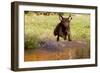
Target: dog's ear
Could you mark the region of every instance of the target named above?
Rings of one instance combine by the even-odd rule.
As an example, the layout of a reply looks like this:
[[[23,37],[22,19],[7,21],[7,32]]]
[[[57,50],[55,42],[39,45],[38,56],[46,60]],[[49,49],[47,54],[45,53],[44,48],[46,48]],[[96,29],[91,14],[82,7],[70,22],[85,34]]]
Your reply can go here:
[[[71,13],[68,18],[70,22],[72,19]]]
[[[63,19],[63,17],[60,13],[59,15],[59,20],[62,21]]]

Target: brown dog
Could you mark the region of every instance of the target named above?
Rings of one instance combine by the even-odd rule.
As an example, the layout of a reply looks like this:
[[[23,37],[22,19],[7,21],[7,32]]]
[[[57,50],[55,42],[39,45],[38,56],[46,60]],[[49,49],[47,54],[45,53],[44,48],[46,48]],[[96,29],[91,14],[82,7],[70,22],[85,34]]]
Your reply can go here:
[[[54,35],[57,36],[57,41],[59,41],[59,37],[62,37],[65,41],[68,35],[68,40],[71,41],[71,37],[70,34],[71,36],[70,31],[70,22],[72,19],[71,15],[70,14],[68,18],[65,18],[61,15],[59,15],[60,23],[59,22],[54,30]]]

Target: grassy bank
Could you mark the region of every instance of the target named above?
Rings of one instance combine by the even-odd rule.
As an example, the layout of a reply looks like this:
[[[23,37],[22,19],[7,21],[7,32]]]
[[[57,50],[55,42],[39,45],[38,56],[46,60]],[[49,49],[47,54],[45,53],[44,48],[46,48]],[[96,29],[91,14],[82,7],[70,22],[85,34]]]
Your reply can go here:
[[[48,15],[50,16],[42,15],[35,15],[34,12],[30,12],[26,14],[25,15],[25,31],[24,29],[25,33],[24,32],[25,38],[24,36],[25,40],[25,49],[32,49],[30,48],[34,49],[37,48],[40,42],[46,40],[46,39],[49,40],[56,40],[56,38],[53,34],[54,29],[59,22],[60,22],[59,17],[58,15]],[[72,14],[72,19],[70,27],[71,25],[71,34],[72,40],[84,40],[88,42],[89,42],[90,36],[90,18],[88,14]],[[67,12],[66,14],[64,14],[65,17],[69,17],[68,16]],[[63,40],[62,38],[61,40]]]

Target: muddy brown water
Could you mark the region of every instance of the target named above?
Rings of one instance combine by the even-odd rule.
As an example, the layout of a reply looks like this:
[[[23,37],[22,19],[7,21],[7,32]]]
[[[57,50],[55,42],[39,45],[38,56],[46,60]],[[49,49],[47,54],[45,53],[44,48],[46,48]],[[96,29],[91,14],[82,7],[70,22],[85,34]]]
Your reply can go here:
[[[67,41],[62,41],[58,42],[56,41],[51,40],[47,41],[40,43],[40,45],[37,49],[33,50],[34,49],[29,49],[25,50],[24,59],[24,61],[37,61],[52,60],[60,60],[75,59],[79,59],[90,58],[90,50],[89,45],[86,45],[88,44],[84,41],[69,41],[71,42]]]

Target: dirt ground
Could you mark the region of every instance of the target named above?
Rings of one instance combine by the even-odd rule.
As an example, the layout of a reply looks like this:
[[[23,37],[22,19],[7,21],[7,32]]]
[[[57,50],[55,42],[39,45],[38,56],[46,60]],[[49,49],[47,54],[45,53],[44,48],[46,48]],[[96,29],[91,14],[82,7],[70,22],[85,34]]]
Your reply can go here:
[[[72,41],[68,42],[70,41],[64,41],[56,42],[58,41],[48,40],[50,41],[45,41],[40,43],[39,48],[35,49],[29,49],[25,50],[24,57],[24,61],[43,61],[47,60],[45,61],[50,60],[62,60],[73,59],[77,59],[90,58],[90,50],[89,45],[86,45],[88,44],[84,41],[74,41],[76,40]]]

